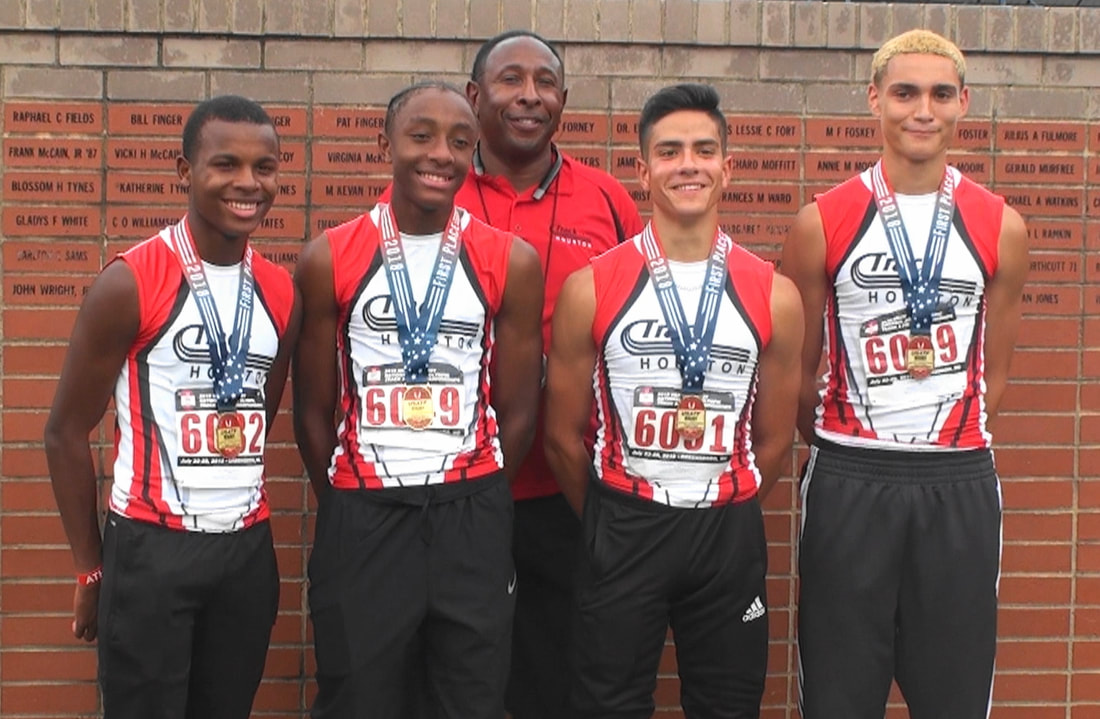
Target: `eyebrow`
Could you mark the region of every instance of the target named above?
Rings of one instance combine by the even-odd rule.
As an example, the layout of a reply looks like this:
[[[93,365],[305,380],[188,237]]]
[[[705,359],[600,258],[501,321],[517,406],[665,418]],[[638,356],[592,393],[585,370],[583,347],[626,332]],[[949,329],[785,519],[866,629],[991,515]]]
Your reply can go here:
[[[918,84],[907,82],[890,83],[889,89],[894,90],[902,90],[919,92],[921,88]],[[938,83],[931,86],[931,90],[938,92],[950,92],[957,93],[959,90],[958,86],[950,83]]]

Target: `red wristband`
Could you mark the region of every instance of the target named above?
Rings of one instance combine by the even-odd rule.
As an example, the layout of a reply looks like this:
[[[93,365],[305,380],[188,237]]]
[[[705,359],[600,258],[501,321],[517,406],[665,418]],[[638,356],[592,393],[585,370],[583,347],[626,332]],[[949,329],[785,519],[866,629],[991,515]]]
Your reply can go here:
[[[102,580],[103,574],[103,566],[101,565],[89,572],[76,574],[76,579],[77,583],[82,586],[88,586],[96,584]]]

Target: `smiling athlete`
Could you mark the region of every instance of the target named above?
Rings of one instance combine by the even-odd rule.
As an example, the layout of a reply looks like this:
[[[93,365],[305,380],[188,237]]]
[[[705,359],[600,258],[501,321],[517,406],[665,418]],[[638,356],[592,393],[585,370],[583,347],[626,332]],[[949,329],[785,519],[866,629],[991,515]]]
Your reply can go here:
[[[649,99],[641,112],[639,179],[653,200],[653,219],[641,234],[599,257],[567,280],[555,311],[547,388],[547,456],[574,511],[583,514],[571,701],[576,718],[649,718],[653,715],[657,668],[670,624],[674,633],[684,715],[690,718],[758,717],[766,670],[768,628],[765,583],[767,556],[759,498],[775,485],[793,439],[802,329],[801,306],[793,285],[718,229],[718,204],[731,176],[733,157],[726,153],[727,125],[714,88],[687,84],[664,88]],[[594,394],[599,418],[594,462],[585,441]]]
[[[106,719],[207,717],[247,719],[261,677],[278,603],[279,582],[264,486],[263,446],[280,401],[298,325],[298,310],[290,275],[254,252],[248,243],[278,194],[279,142],[273,122],[260,106],[242,97],[223,96],[198,104],[185,125],[178,175],[189,196],[186,217],[111,261],[92,285],[78,315],[46,429],[46,450],[53,486],[77,568],[73,631],[79,639],[98,640],[99,677]],[[97,520],[97,486],[88,437],[102,417],[113,392],[117,417],[114,479],[102,541]]]
[[[502,717],[516,583],[511,554],[512,503],[508,482],[526,453],[533,433],[541,367],[541,279],[537,255],[524,241],[483,224],[453,203],[469,169],[478,135],[476,119],[460,90],[434,82],[405,89],[391,99],[379,143],[393,168],[392,201],[320,235],[304,251],[295,276],[303,297],[303,337],[294,364],[295,431],[319,505],[315,540],[309,564],[309,599],[316,649],[318,693],[312,709],[313,718],[403,718],[415,713],[404,701],[426,671],[428,716],[471,719]]]
[[[802,527],[799,552],[800,593],[798,637],[802,715],[807,719],[882,719],[891,683],[896,678],[914,719],[979,719],[988,715],[993,680],[1001,529],[1000,487],[993,463],[989,425],[1003,397],[1020,316],[1021,292],[1027,269],[1025,225],[1016,211],[948,165],[946,156],[958,123],[970,105],[963,57],[955,45],[931,32],[916,29],[886,42],[873,57],[868,97],[883,138],[882,159],[871,168],[826,193],[800,211],[784,249],[782,267],[802,291],[806,323],[798,429],[812,449],[802,480]],[[819,384],[817,373],[824,347],[826,373]]]

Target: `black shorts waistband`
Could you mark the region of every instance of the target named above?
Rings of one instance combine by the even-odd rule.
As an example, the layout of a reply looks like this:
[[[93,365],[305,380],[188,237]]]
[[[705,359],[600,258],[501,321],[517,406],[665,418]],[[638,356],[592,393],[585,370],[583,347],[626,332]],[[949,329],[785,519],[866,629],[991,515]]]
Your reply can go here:
[[[330,487],[328,491],[338,493],[341,497],[391,506],[406,506],[421,507],[427,505],[451,502],[491,489],[507,481],[503,470],[499,470],[475,479],[426,485],[365,490],[359,489],[338,489]]]
[[[710,504],[696,508],[672,506],[619,490],[604,483],[593,476],[589,486],[601,495],[643,511],[647,511],[656,514],[694,512],[711,510],[746,504],[759,499],[757,494],[741,501],[714,505]]]
[[[992,451],[988,448],[968,450],[928,451],[892,450],[846,446],[817,437],[814,442],[815,454],[810,460],[810,465],[826,467],[835,472],[842,472],[861,479],[874,481],[918,483],[924,482],[965,481],[988,478],[995,475]]]

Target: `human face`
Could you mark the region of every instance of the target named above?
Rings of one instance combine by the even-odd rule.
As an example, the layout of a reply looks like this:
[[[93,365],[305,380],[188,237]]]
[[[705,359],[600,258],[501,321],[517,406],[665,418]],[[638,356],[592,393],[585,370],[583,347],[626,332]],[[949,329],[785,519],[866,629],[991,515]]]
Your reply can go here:
[[[689,224],[696,220],[716,213],[723,189],[728,185],[732,169],[732,158],[724,154],[719,127],[711,116],[702,111],[683,110],[670,113],[652,125],[643,155],[637,166],[641,186],[650,193],[654,213],[683,224]]]
[[[476,120],[466,99],[456,92],[427,87],[414,93],[397,112],[389,132],[379,135],[380,148],[393,166],[393,206],[400,229],[407,233],[424,234],[439,231],[450,215],[455,195],[463,183],[468,172],[478,134]]]
[[[550,49],[534,38],[522,36],[501,42],[488,55],[481,78],[467,84],[467,95],[476,112],[483,140],[493,154],[505,161],[534,158],[546,151],[559,124],[567,93],[565,89],[561,65]]]
[[[251,235],[259,226],[270,209],[278,192],[279,144],[274,127],[246,122],[232,122],[212,118],[202,126],[192,162],[181,156],[177,161],[177,170],[181,183],[189,192],[188,219],[194,236],[219,236],[231,240]]]
[[[938,55],[913,53],[898,55],[890,59],[879,84],[872,83],[869,88],[869,104],[873,115],[880,120],[885,154],[912,164],[921,164],[931,161],[944,161],[958,121],[968,112],[969,88],[962,87],[955,65],[950,59]]]

